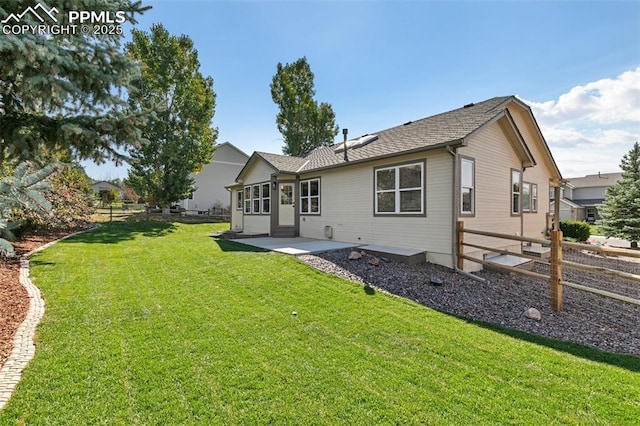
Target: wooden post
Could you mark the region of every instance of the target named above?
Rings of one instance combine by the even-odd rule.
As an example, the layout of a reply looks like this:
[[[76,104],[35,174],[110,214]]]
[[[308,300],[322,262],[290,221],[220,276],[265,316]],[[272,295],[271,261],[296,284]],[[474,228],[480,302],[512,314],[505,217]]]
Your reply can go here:
[[[558,231],[560,230],[560,195],[561,193],[559,184],[554,187],[554,219],[553,230]]]
[[[562,292],[563,288],[561,283],[562,279],[562,267],[561,263],[562,259],[562,232],[558,230],[553,230],[551,233],[551,245],[550,282],[551,302],[551,306],[553,310],[558,312],[562,311]]]
[[[456,261],[457,265],[456,265],[458,269],[463,270],[464,264],[463,254],[464,254],[463,249],[464,221],[458,221],[457,224],[458,228],[457,233],[458,238],[457,239],[457,257]]]
[[[114,221],[113,220],[113,205],[110,205],[110,222]]]

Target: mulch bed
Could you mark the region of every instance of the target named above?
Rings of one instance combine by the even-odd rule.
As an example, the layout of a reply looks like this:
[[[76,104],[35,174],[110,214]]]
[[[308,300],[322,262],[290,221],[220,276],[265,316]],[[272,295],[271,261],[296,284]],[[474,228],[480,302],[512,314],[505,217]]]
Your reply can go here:
[[[37,235],[31,235],[14,244],[16,255],[8,259],[0,259],[0,367],[8,359],[13,347],[13,338],[16,331],[25,318],[29,308],[29,298],[26,290],[19,281],[20,257],[45,244],[67,235],[76,230],[70,230]]]

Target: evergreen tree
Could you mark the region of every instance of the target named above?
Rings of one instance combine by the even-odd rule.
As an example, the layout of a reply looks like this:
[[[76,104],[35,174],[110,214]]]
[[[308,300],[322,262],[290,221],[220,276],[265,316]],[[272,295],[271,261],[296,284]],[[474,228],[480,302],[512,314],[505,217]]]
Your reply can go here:
[[[637,249],[640,238],[640,145],[637,141],[628,154],[624,155],[621,161],[622,177],[617,183],[607,188],[605,202],[598,209],[601,218],[599,226],[606,236],[622,238],[631,241],[632,247]]]
[[[29,163],[23,162],[17,166],[13,175],[5,176],[0,179],[0,256],[10,256],[14,254],[13,246],[8,242],[15,239],[13,232],[23,223],[19,220],[14,220],[13,215],[16,210],[21,211],[26,209],[37,210],[44,213],[51,211],[51,204],[42,196],[43,191],[50,189],[50,184],[45,180],[56,172],[57,166],[52,164],[33,172],[29,172]]]
[[[134,80],[132,89],[129,94],[129,103],[133,110],[142,111],[153,108],[156,112],[142,132],[146,142],[131,150],[132,164],[128,180],[139,193],[166,209],[172,203],[188,197],[193,190],[194,180],[191,175],[212,160],[217,132],[211,125],[215,108],[215,96],[212,77],[204,77],[199,71],[200,64],[192,40],[184,35],[177,37],[172,35],[160,24],[153,24],[150,34],[137,30],[132,31],[133,41],[127,44],[128,55],[141,64],[141,76]]]
[[[8,169],[19,160],[42,160],[43,154],[55,152],[69,152],[77,158],[92,159],[99,162],[110,158],[121,162],[124,158],[119,149],[139,142],[141,138],[139,127],[144,124],[146,112],[130,113],[120,94],[127,90],[130,79],[138,71],[135,63],[122,53],[121,45],[122,35],[116,31],[112,34],[43,34],[39,31],[25,30],[18,34],[4,32],[0,37],[0,169]],[[56,163],[42,167],[30,174],[28,164],[24,162],[15,168],[15,173],[11,176],[4,174],[0,183],[0,233],[0,251],[6,255],[14,252],[6,239],[19,222],[11,222],[11,215],[25,209],[51,211],[51,205],[41,193],[50,186],[46,181],[59,167]],[[125,20],[135,24],[135,14],[146,10],[139,1],[118,0],[48,0],[37,4],[54,14],[58,25],[68,25],[68,11],[87,11],[115,16],[116,12],[125,12]],[[38,26],[42,24],[33,13],[22,13],[35,3],[20,1],[3,1],[0,5],[0,17],[20,16],[20,26]]]
[[[335,123],[335,115],[330,104],[324,103],[319,104],[312,98],[315,94],[314,83],[314,76],[305,56],[290,64],[283,65],[279,62],[270,87],[273,101],[277,104],[280,110],[276,118],[278,129],[283,136],[285,144],[282,151],[285,155],[302,156],[318,147],[331,145],[340,128]]]
[[[132,77],[138,73],[134,62],[123,53],[121,46],[122,34],[98,35],[90,34],[44,34],[25,31],[20,34],[3,34],[0,38],[0,163],[7,158],[30,160],[37,157],[43,149],[51,151],[70,150],[75,157],[100,161],[110,158],[122,161],[125,157],[117,150],[140,141],[139,127],[144,123],[144,114],[128,112],[120,93],[126,91]],[[69,24],[67,11],[107,12],[113,15],[118,11],[125,11],[128,22],[135,23],[134,14],[145,10],[141,3],[124,0],[47,0],[49,10],[56,7],[59,25]],[[31,2],[13,1],[0,4],[0,15],[21,14]],[[21,17],[20,24],[41,25],[30,12]]]

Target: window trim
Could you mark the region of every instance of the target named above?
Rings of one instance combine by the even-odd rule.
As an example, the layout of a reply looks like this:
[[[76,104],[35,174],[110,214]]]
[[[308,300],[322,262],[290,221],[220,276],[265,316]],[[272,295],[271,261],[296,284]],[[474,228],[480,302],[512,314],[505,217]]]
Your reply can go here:
[[[476,194],[475,165],[475,158],[466,156],[460,155],[459,176],[459,215],[466,217],[475,217],[475,198]],[[464,161],[470,162],[472,165],[472,173],[471,180],[472,178],[471,195],[471,211],[463,211],[463,191],[466,187],[463,186],[462,172],[463,168],[462,165]]]
[[[513,169],[513,167],[510,171],[510,200],[509,198],[511,216],[520,216],[522,213],[522,170],[518,169]],[[514,172],[518,174],[518,186],[519,190],[518,192],[514,191]],[[518,196],[518,210],[514,212],[514,205],[513,200],[516,193]]]
[[[321,215],[321,183],[320,176],[316,178],[311,178],[299,181],[299,215],[312,215],[317,216]],[[311,195],[311,182],[316,181],[318,182],[318,195]],[[311,200],[316,197],[318,201],[318,211],[316,212],[310,211],[311,204]],[[303,199],[307,199],[308,203],[307,204],[309,211],[303,212]],[[308,184],[308,196],[303,196],[303,184]]]
[[[531,212],[536,213],[538,212],[538,185],[534,183],[531,183],[530,191],[531,197]]]
[[[243,189],[244,197],[244,208],[243,213],[246,215],[250,215],[252,210],[251,197],[251,187],[251,185],[244,186],[244,191]]]
[[[426,159],[397,163],[373,168],[373,209],[374,217],[426,217]],[[422,176],[420,189],[421,193],[421,212],[403,212],[399,211],[400,205],[399,198],[399,194],[404,191],[415,191],[418,187],[410,188],[399,188],[399,183],[400,177],[399,170],[404,167],[416,166],[420,166]],[[378,194],[382,192],[393,192],[390,190],[377,191],[377,172],[384,170],[395,170],[395,186],[394,190],[395,212],[378,212]]]
[[[522,204],[521,208],[523,213],[531,213],[532,209],[531,202],[531,183],[529,182],[523,181],[522,184],[521,192],[522,196]],[[528,208],[525,208],[525,202],[526,200],[528,204]],[[527,195],[525,195],[525,185],[528,189],[527,190]]]
[[[261,213],[264,214],[270,214],[271,210],[271,189],[270,191],[271,186],[270,182],[266,182],[261,184],[261,192],[260,205]],[[269,200],[269,208],[265,210],[265,203],[264,205],[265,200]],[[266,189],[267,196],[265,196],[265,187]]]
[[[252,215],[271,214],[272,209],[271,206],[271,184],[270,180],[265,182],[253,183],[244,186],[243,207],[242,212],[243,210],[244,215]],[[269,210],[265,212],[264,205],[264,200],[269,199]],[[254,188],[258,187],[258,197],[254,197]],[[264,187],[268,188],[266,197],[265,198]],[[255,208],[257,201],[257,209]]]
[[[239,188],[236,192],[236,211],[241,211],[243,210],[244,202],[244,190]]]
[[[252,214],[260,214],[261,212],[262,185],[260,184],[252,184],[251,189]],[[256,193],[255,189],[257,189],[257,198],[255,193]]]

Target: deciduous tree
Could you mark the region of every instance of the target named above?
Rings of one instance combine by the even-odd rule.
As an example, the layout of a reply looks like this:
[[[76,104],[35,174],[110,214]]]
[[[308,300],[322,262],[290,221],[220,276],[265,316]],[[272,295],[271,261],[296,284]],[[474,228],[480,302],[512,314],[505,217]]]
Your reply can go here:
[[[160,24],[153,24],[150,34],[137,30],[132,31],[133,41],[127,44],[127,51],[130,57],[141,64],[141,75],[133,81],[133,88],[128,95],[131,109],[139,111],[153,108],[156,112],[142,132],[147,141],[139,147],[131,150],[132,166],[129,172],[129,181],[140,194],[165,207],[176,201],[187,198],[192,191],[194,182],[191,174],[210,162],[214,151],[217,130],[211,127],[215,106],[215,96],[212,77],[204,77],[200,72],[197,52],[191,39],[184,35],[177,37],[172,35]]]
[[[340,128],[335,123],[335,115],[330,104],[326,103],[318,103],[312,98],[315,94],[314,83],[314,76],[305,56],[290,64],[277,63],[277,71],[272,80],[270,88],[273,101],[277,104],[280,110],[276,118],[278,129],[283,136],[285,144],[282,153],[295,156],[301,156],[320,146],[331,145]]]

